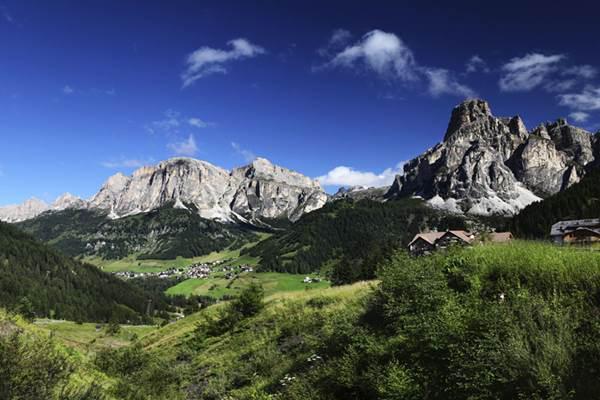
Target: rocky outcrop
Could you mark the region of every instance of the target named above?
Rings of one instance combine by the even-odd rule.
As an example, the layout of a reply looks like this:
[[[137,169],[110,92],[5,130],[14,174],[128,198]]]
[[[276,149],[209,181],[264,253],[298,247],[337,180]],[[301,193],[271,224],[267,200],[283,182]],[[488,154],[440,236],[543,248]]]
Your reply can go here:
[[[327,196],[320,187],[319,183],[299,173],[274,165],[264,158],[258,158],[249,165],[233,170],[231,174],[232,183],[235,190],[229,191],[225,197],[233,212],[251,221],[264,218],[268,219],[285,218],[295,222],[304,214],[321,207],[327,202]],[[227,196],[233,193],[231,199]]]
[[[455,107],[442,142],[406,164],[402,175],[397,176],[386,197],[403,196],[420,196],[426,199],[434,206],[458,212],[467,212],[477,214],[511,214],[533,202],[562,190],[579,180],[585,172],[585,167],[596,158],[593,137],[589,132],[569,125],[563,120],[543,125],[529,133],[520,117],[503,118],[494,116],[488,103],[482,100],[468,100]]]
[[[385,199],[385,195],[388,191],[390,186],[379,187],[351,186],[353,187],[342,187],[329,199],[332,201],[343,199],[351,199],[356,201],[366,199],[377,201],[382,201]]]
[[[265,221],[273,219],[287,219],[294,222],[304,214],[321,207],[327,202],[327,196],[317,182],[297,172],[275,165],[263,158],[258,158],[249,165],[229,171],[204,161],[188,158],[172,158],[156,165],[139,168],[130,177],[119,173],[110,177],[90,200],[86,201],[67,193],[61,196],[50,206],[34,198],[22,204],[0,208],[0,221],[17,222],[29,219],[49,210],[63,210],[69,208],[87,208],[105,211],[110,218],[114,219],[158,209],[168,204],[175,208],[192,210],[204,218],[228,222],[254,223],[264,225]]]
[[[83,208],[87,207],[87,202],[76,196],[69,193],[66,193],[58,197],[50,206],[42,200],[36,198],[32,198],[20,204],[12,205],[8,205],[0,208],[0,221],[14,223],[24,221],[35,217],[47,211],[59,211],[74,208]]]
[[[326,201],[326,196],[317,182],[296,172],[275,165],[260,157],[247,166],[237,168],[230,172],[207,162],[189,158],[174,158],[162,162],[155,166],[139,168],[129,177],[119,174],[110,178],[90,201],[90,205],[95,208],[109,210],[112,218],[116,218],[153,210],[173,201],[178,208],[192,207],[203,218],[225,221],[235,221],[254,222],[260,219],[273,219],[284,218],[294,221],[305,213],[321,207]]]
[[[20,204],[12,205],[8,205],[0,208],[0,220],[12,223],[30,219],[48,210],[49,206],[44,202],[36,198],[31,198]]]

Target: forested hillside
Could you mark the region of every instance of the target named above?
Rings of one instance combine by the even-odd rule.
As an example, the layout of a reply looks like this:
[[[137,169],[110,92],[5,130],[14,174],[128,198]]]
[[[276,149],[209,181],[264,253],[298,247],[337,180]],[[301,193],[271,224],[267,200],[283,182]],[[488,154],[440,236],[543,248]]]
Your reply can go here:
[[[105,321],[112,319],[121,322],[142,322],[148,299],[144,292],[115,277],[101,271],[96,267],[78,262],[59,253],[8,224],[0,223],[0,306],[31,316],[61,318],[79,321]]]
[[[582,179],[579,183],[575,184],[566,190],[539,202],[531,204],[514,217],[512,223],[512,230],[515,235],[525,238],[543,239],[549,237],[551,225],[560,220],[591,218],[600,218],[600,169],[595,169]]]
[[[318,210],[304,216],[287,230],[278,234],[246,251],[251,255],[261,257],[261,270],[297,273],[305,273],[320,271],[331,275],[335,283],[347,283],[362,279],[373,279],[377,265],[396,249],[406,245],[414,235],[424,229],[464,229],[465,221],[462,217],[447,215],[426,206],[422,200],[414,199],[404,199],[382,203],[366,199],[358,201],[348,200],[335,201]]]
[[[116,259],[125,257],[131,254],[137,254],[139,259],[149,258],[160,259],[173,259],[177,257],[194,257],[230,246],[240,246],[256,237],[250,229],[230,224],[224,224],[202,218],[194,211],[173,208],[169,205],[153,211],[113,220],[106,217],[105,213],[95,210],[68,210],[44,213],[36,218],[17,224],[19,228],[71,256],[97,256],[106,259]]]

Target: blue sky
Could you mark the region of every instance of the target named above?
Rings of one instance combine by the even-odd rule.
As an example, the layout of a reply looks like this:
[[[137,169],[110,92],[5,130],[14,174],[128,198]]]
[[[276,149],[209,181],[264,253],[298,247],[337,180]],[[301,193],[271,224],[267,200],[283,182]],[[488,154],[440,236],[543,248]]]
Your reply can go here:
[[[442,139],[452,107],[468,96],[478,96],[489,101],[495,115],[522,115],[529,129],[542,122],[565,116],[573,123],[594,131],[600,128],[600,54],[596,42],[598,8],[593,2],[569,1],[569,7],[542,2],[498,3],[495,10],[490,2],[448,2],[447,6],[423,0],[411,5],[390,2],[259,1],[255,2],[197,1],[151,2],[116,1],[0,1],[0,204],[17,203],[34,196],[50,201],[65,191],[89,198],[109,176],[119,171],[130,174],[135,168],[177,155],[193,156],[226,168],[242,165],[255,156],[264,156],[276,163],[323,180],[329,192],[342,184],[380,185],[389,182],[401,162],[415,156]]]

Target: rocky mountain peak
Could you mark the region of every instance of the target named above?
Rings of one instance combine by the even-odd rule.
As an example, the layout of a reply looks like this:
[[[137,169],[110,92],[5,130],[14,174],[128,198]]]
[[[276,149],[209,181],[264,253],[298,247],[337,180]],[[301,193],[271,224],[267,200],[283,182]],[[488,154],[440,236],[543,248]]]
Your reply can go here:
[[[486,119],[492,116],[491,109],[487,101],[479,99],[469,99],[459,104],[453,109],[445,136],[445,140],[453,133],[467,125],[479,120]]]
[[[34,217],[48,210],[49,206],[43,201],[34,197],[33,197],[19,204],[8,205],[0,208],[0,220],[11,223],[23,221]]]
[[[138,169],[129,177],[119,174],[110,178],[96,195],[90,201],[91,206],[109,211],[111,219],[148,211],[172,203],[181,208],[191,204],[203,218],[230,221],[245,219],[250,222],[264,218],[288,218],[293,220],[314,207],[318,208],[325,203],[326,196],[318,184],[307,177],[298,173],[276,165],[263,158],[256,159],[249,165],[235,169],[230,172],[205,161],[189,158],[178,157],[163,161],[153,166],[146,166]]]
[[[50,208],[53,210],[62,210],[72,208],[81,208],[85,207],[86,203],[83,199],[70,193],[66,192],[58,197],[52,204]]]
[[[309,187],[320,190],[321,188],[318,182],[300,173],[274,164],[265,158],[258,157],[247,166],[238,168],[247,178],[269,180],[285,183],[289,185],[303,187]],[[232,174],[236,174],[235,169]]]
[[[454,211],[481,214],[499,213],[512,214],[532,202],[562,190],[580,179],[585,169],[597,156],[598,150],[591,135],[585,130],[568,125],[566,120],[562,119],[539,126],[529,133],[520,117],[495,117],[486,101],[476,99],[463,102],[454,109],[443,141],[405,165],[404,174],[397,176],[386,197],[417,195],[429,200],[432,205]]]

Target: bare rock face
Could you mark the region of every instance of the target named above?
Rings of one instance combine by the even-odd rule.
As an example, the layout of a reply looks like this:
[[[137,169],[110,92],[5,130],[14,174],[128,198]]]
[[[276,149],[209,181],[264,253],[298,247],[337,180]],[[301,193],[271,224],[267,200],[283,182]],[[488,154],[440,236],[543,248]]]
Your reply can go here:
[[[155,166],[139,168],[130,178],[120,174],[110,178],[90,201],[91,207],[109,210],[112,218],[116,218],[152,210],[172,202],[179,208],[185,208],[191,204],[203,218],[225,221],[245,220],[251,222],[261,219],[285,218],[294,221],[305,213],[321,207],[326,201],[326,196],[317,182],[296,172],[271,164],[268,160],[260,158],[247,166],[235,169],[231,172],[203,161],[189,158],[174,158],[162,162]]]
[[[34,217],[48,210],[49,206],[44,202],[36,198],[32,198],[21,204],[9,205],[0,208],[0,220],[11,223],[23,221]]]
[[[87,202],[80,198],[69,193],[65,193],[60,196],[50,205],[47,204],[43,201],[36,198],[32,198],[20,204],[0,207],[0,221],[14,223],[23,221],[34,218],[43,213],[49,211],[58,211],[75,208],[87,208]]]
[[[356,201],[366,199],[377,201],[382,201],[385,199],[385,195],[389,189],[389,186],[381,187],[350,186],[352,187],[342,187],[329,199],[332,201],[343,199],[351,199]]]
[[[322,207],[327,202],[327,196],[320,187],[319,183],[299,173],[274,165],[264,158],[258,158],[249,165],[233,170],[231,174],[232,181],[236,189],[230,202],[232,211],[251,221],[260,218],[274,219],[284,217],[294,222],[306,213]]]
[[[467,212],[477,214],[513,214],[530,203],[557,192],[578,181],[585,172],[585,166],[595,160],[593,136],[584,130],[569,125],[563,120],[541,126],[529,133],[520,117],[505,118],[494,116],[488,103],[482,100],[468,100],[455,107],[443,141],[405,165],[403,175],[397,176],[386,196],[420,196],[428,200],[434,206],[458,212]]]
[[[52,204],[50,207],[51,210],[59,211],[67,209],[79,209],[86,208],[88,205],[86,201],[72,194],[67,192],[58,197]]]

